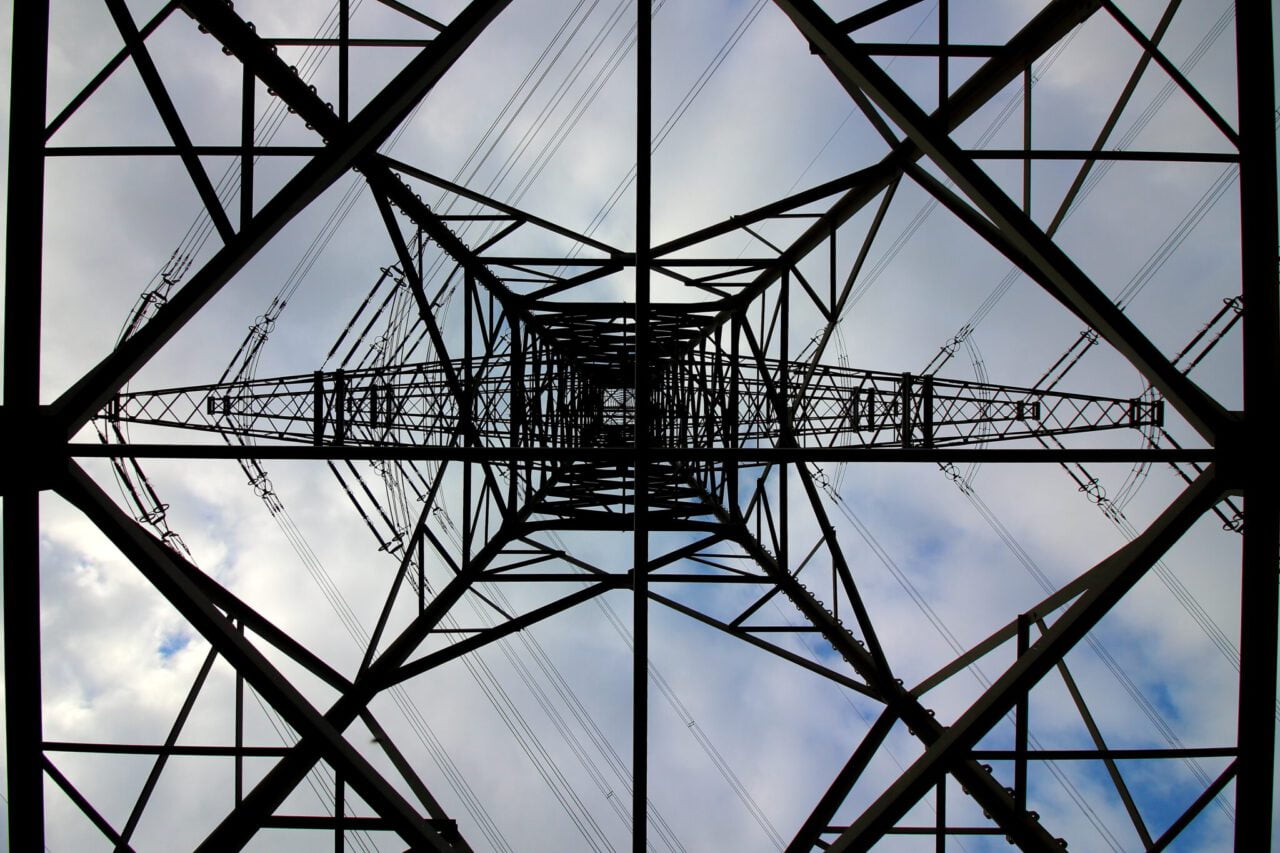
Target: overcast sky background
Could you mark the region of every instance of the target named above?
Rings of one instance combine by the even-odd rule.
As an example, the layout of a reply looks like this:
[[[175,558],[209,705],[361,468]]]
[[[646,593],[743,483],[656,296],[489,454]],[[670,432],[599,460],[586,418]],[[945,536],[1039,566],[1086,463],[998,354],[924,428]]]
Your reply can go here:
[[[886,147],[785,17],[768,3],[665,0],[655,19],[654,125],[660,127],[744,19],[751,24],[654,156],[654,239],[659,242],[877,161]],[[788,841],[865,732],[876,707],[806,672],[653,606],[651,660],[682,705],[677,709],[654,687],[650,799],[686,850],[777,850],[762,822]],[[965,649],[1044,597],[1045,592],[967,497],[932,466],[870,464],[824,471],[840,498],[826,503],[893,666],[911,685],[955,656],[904,588],[904,577]],[[51,494],[42,503],[45,737],[49,739],[160,742],[209,648],[79,513]],[[624,849],[627,793],[576,721],[571,726],[601,775],[584,768],[518,672],[531,650],[519,640],[481,654],[582,803],[565,809],[520,747],[471,672],[454,662],[406,689],[432,736],[423,736],[385,696],[373,708],[478,851],[500,834],[513,849]],[[47,179],[43,394],[50,401],[109,350],[138,295],[166,262],[199,208],[178,160],[50,160]],[[920,371],[1006,276],[1008,263],[904,180],[868,260],[875,277],[843,319],[827,359],[884,371]],[[1147,705],[1146,713],[1092,649],[1081,646],[1067,660],[1111,746],[1166,746],[1148,712],[1185,746],[1226,746],[1234,742],[1236,671],[1153,574],[1095,632]],[[234,463],[156,461],[145,466],[197,564],[345,673],[355,672],[361,652],[337,623],[330,603]],[[394,156],[452,178],[576,4],[515,0],[426,100],[393,149]],[[1120,294],[1226,168],[1219,164],[1117,164],[1066,223],[1058,240],[1107,293]],[[354,180],[347,176],[296,218],[135,379],[135,389],[214,381]],[[1054,586],[1066,582],[1120,546],[1125,538],[1056,466],[985,466],[971,483],[975,491]],[[258,366],[258,376],[314,371],[393,251],[365,190],[282,316]],[[519,203],[570,228],[585,229],[634,163],[634,70],[627,57]],[[1166,354],[1176,353],[1239,287],[1236,194],[1228,190],[1128,306],[1129,314]],[[394,571],[324,465],[267,464],[279,497],[358,619],[371,628]],[[1036,69],[1033,139],[1047,148],[1089,145],[1138,55],[1114,21],[1097,15]],[[941,375],[1030,386],[1077,337],[1083,326],[1024,277],[998,303]],[[630,765],[629,649],[604,608],[590,603],[531,630],[626,767]],[[240,66],[179,12],[148,42],[195,141],[236,142]],[[1077,850],[1137,849],[1138,841],[1100,766],[1032,768],[1032,807]],[[136,836],[138,849],[179,849],[193,845],[231,804],[231,762],[171,760]],[[1238,538],[1208,515],[1166,556],[1167,567],[1238,646]],[[54,0],[49,106],[53,116],[120,45],[104,6],[92,0]],[[131,65],[124,67],[51,142],[55,144],[165,143],[164,132]],[[150,760],[58,754],[57,764],[118,828],[124,823]],[[1204,788],[1182,762],[1134,762],[1126,776],[1155,836]],[[1226,151],[1228,143],[1176,92],[1133,139],[1130,148]],[[484,190],[616,1],[595,4],[576,38],[469,185]],[[1001,42],[1043,5],[1028,0],[952,0],[952,39]],[[1031,695],[1032,732],[1044,747],[1086,746],[1084,729],[1055,674]],[[1235,123],[1233,28],[1226,25],[1187,74],[1229,121]],[[1101,344],[1062,383],[1065,390],[1133,397],[1145,389],[1139,373]],[[233,675],[217,662],[193,714],[185,743],[230,743]],[[235,9],[267,35],[311,35],[329,10],[321,4],[240,0]],[[1006,646],[925,698],[942,720],[954,719],[1013,658]],[[1173,61],[1184,64],[1231,4],[1225,0],[1184,3],[1163,44]],[[899,727],[840,814],[851,818],[919,753],[918,742]],[[47,787],[49,850],[99,849],[107,843],[54,786]],[[1239,405],[1238,329],[1193,376],[1228,407]],[[1125,514],[1141,530],[1182,488],[1170,469],[1154,467]],[[925,2],[866,33],[873,40],[928,40],[936,28],[936,2]],[[1231,786],[1221,808],[1211,806],[1174,849],[1229,849]],[[621,535],[563,535],[570,548],[609,569],[629,569],[630,545]],[[1075,164],[1036,165],[1032,213],[1043,226],[1055,211]],[[481,832],[425,742],[435,738],[486,808],[497,832]],[[411,54],[357,53],[357,106]],[[892,70],[927,110],[935,105],[932,62],[897,60]],[[626,192],[595,235],[626,250],[632,247],[634,196]],[[365,0],[354,19],[360,35],[408,34],[401,18]],[[633,20],[633,11],[608,36],[602,51],[520,163],[526,164]],[[746,606],[750,593],[732,586],[676,595],[718,614]],[[1122,136],[1158,96],[1167,78],[1150,70],[1116,132]],[[873,212],[869,208],[839,231],[840,275],[846,274]],[[957,132],[963,145],[975,144],[1015,93],[1012,87]],[[795,287],[791,339],[797,349],[820,328]],[[248,700],[250,744],[281,743],[269,717]],[[710,742],[760,809],[755,817],[702,748]],[[817,530],[809,511],[791,513],[793,551],[807,549]],[[252,849],[309,849],[318,841],[262,832]],[[1148,33],[1165,4],[1133,1],[1119,4]],[[1011,148],[1021,143],[1019,111],[985,144]],[[260,201],[300,164],[261,167]],[[319,799],[304,785],[281,813],[320,813]],[[803,638],[780,642],[836,666],[825,643]],[[751,257],[763,247],[735,234],[712,250]],[[1019,199],[1021,168],[990,166],[991,174]],[[953,784],[948,808],[979,823],[982,815]],[[1130,466],[1088,466],[1114,493]],[[829,561],[802,574],[811,588],[830,590]],[[383,767],[368,731],[355,726],[348,739]],[[626,275],[596,287],[598,295],[631,299]],[[602,598],[629,627],[630,599],[619,591]],[[293,115],[275,142],[312,140]],[[786,244],[795,221],[762,225],[761,234]],[[999,838],[956,842],[956,850],[1007,849]],[[333,697],[303,677],[298,683],[320,709]],[[315,81],[330,100],[335,58],[328,59]],[[420,8],[447,20],[461,4],[422,2]],[[1198,442],[1171,410],[1169,428],[1181,443]],[[523,609],[548,594],[523,589],[508,592]],[[825,5],[837,19],[869,4],[835,1]],[[1104,436],[1105,446],[1138,446],[1136,432]],[[461,496],[446,489],[445,509],[460,524]],[[568,813],[594,815],[599,830],[576,828]],[[793,623],[799,615],[784,602],[767,619]],[[984,744],[1008,746],[1013,727],[1004,724]],[[371,849],[402,850],[389,835],[371,835]],[[140,23],[162,4],[129,2]],[[905,822],[928,823],[933,815],[924,801]],[[115,495],[105,464],[85,466]],[[801,268],[824,285],[821,256]],[[460,306],[450,306],[450,341],[457,342]],[[504,199],[517,187],[512,176],[490,190]],[[1200,769],[1213,779],[1226,763],[1204,760]],[[928,842],[887,842],[884,849],[916,849]],[[864,523],[891,567],[858,531]],[[955,62],[954,85],[974,66]],[[463,603],[461,624],[482,618]],[[659,298],[687,298],[662,283]],[[270,765],[249,762],[250,782]],[[228,164],[207,161],[215,180]]]

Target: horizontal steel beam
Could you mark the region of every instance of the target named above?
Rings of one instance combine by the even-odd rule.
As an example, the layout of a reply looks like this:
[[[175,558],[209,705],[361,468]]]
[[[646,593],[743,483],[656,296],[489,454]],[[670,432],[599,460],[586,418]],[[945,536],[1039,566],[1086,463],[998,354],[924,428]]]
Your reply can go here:
[[[272,747],[185,745],[106,743],[47,741],[42,745],[45,752],[65,752],[128,755],[157,755],[213,757],[241,757],[275,758],[288,754],[290,748],[281,746]]]
[[[687,462],[691,461],[736,462],[743,465],[788,462],[836,463],[851,462],[940,463],[950,462],[1021,463],[1059,463],[1063,462],[1100,463],[1213,463],[1219,452],[1213,449],[1091,448],[931,448],[869,447],[795,448],[774,447],[748,448],[712,448],[655,448],[650,452],[654,461]],[[65,447],[71,458],[100,458],[105,457],[191,459],[376,460],[424,461],[447,460],[463,462],[502,461],[576,461],[630,463],[636,454],[632,447],[551,448],[459,447],[310,446],[294,444],[242,446],[141,443],[135,445],[71,443]]]

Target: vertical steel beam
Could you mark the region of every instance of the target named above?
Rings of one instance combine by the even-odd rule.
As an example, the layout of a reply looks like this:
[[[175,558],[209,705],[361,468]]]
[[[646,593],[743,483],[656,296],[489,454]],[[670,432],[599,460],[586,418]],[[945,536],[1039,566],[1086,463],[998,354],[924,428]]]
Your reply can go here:
[[[1241,664],[1238,721],[1238,764],[1235,836],[1237,850],[1265,844],[1271,836],[1274,772],[1277,629],[1277,562],[1280,539],[1280,498],[1276,486],[1280,470],[1273,453],[1275,419],[1280,413],[1274,387],[1280,364],[1280,305],[1276,281],[1277,221],[1272,24],[1271,3],[1240,1],[1236,5],[1240,156],[1241,254],[1243,317],[1243,385],[1245,410],[1242,437],[1230,449],[1243,479],[1245,510],[1242,550]]]
[[[938,41],[939,45],[938,72],[938,112],[944,110],[950,93],[949,70],[949,58],[948,54],[950,38],[949,7],[949,0],[940,0],[938,8]]]
[[[44,174],[43,143],[47,78],[49,9],[47,0],[13,4],[12,80],[23,82],[11,88],[4,344],[4,390],[3,425],[9,451],[38,455],[33,444],[38,438]],[[35,470],[14,466],[7,473],[12,479],[3,499],[3,581],[9,836],[11,849],[43,849],[44,823],[42,751],[42,704],[40,662],[39,536],[39,482]]]
[[[248,65],[242,68],[240,184],[239,229],[244,230],[253,219],[254,195],[254,169],[255,157],[252,150],[255,142],[255,105],[256,79]]]
[[[1020,812],[1025,811],[1027,807],[1028,770],[1027,766],[1029,727],[1029,691],[1018,698],[1014,706],[1015,724],[1015,741],[1014,786],[1015,808]],[[1031,617],[1024,613],[1017,616],[1016,651],[1018,659],[1026,654],[1030,646],[1030,635]]]
[[[244,771],[245,721],[244,717],[245,681],[243,672],[237,668],[235,678],[235,694],[234,731],[235,753],[233,790],[235,806],[239,806],[243,799],[245,778]],[[239,634],[243,639],[245,628],[244,622],[242,618],[237,622],[236,627]]]
[[[338,73],[339,81],[339,118],[344,122],[348,121],[349,113],[349,50],[350,0],[339,0],[339,69]]]
[[[778,295],[780,301],[779,320],[779,397],[785,406],[790,397],[790,372],[789,368],[790,350],[790,292],[791,270],[786,270],[783,274]],[[791,571],[789,563],[789,502],[788,483],[790,472],[788,464],[784,460],[778,467],[779,475],[778,490],[779,512],[778,559],[784,570]],[[834,596],[831,607],[835,606]],[[785,413],[789,415],[789,408]]]
[[[1027,156],[1023,162],[1022,177],[1023,188],[1022,210],[1028,217],[1032,216],[1031,196],[1032,176],[1032,159],[1030,155],[1032,148],[1032,110],[1033,80],[1032,67],[1029,62],[1025,68],[1023,75],[1023,89],[1024,93],[1022,134],[1023,138],[1023,149]]]
[[[946,828],[947,824],[946,795],[947,780],[945,776],[938,781],[936,799],[936,826],[935,847],[936,853],[945,853],[946,847]]]
[[[727,368],[729,385],[727,422],[728,426],[728,435],[727,446],[731,449],[737,449],[740,444],[739,436],[740,378],[740,362],[741,316],[736,312],[729,323],[730,337],[730,361]],[[728,469],[728,485],[729,497],[727,503],[733,519],[741,519],[741,507],[739,497],[739,463],[735,459],[725,462]]]
[[[4,496],[4,606],[8,807],[10,848],[16,850],[30,844],[41,850],[43,845],[42,711],[40,665],[39,584],[39,492],[30,479],[20,487],[14,488]]]
[[[649,562],[648,521],[649,464],[648,455],[651,416],[649,323],[651,254],[651,139],[652,25],[651,0],[642,0],[637,6],[636,156],[637,162],[635,229],[636,236],[634,361],[635,365],[634,395],[635,405],[634,431],[635,455],[633,589],[633,768],[632,853],[646,853],[648,772],[647,751],[648,717],[648,586],[647,567]]]
[[[527,399],[525,382],[526,378],[525,352],[523,341],[522,325],[517,317],[507,315],[509,333],[511,360],[510,400],[509,404],[510,424],[508,442],[511,449],[520,446],[528,432],[527,421],[528,415],[526,403]],[[520,463],[514,458],[509,465],[507,506],[516,506],[519,499],[518,490]]]
[[[344,830],[345,816],[345,801],[346,797],[345,786],[345,780],[341,772],[335,772],[334,810],[335,819],[334,834],[334,847],[335,853],[344,853],[345,834]]]

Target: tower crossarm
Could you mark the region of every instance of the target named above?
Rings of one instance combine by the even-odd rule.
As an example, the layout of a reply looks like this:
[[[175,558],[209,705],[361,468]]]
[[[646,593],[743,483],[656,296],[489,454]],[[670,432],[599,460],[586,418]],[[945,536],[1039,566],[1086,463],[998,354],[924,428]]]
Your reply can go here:
[[[511,437],[513,401],[518,393],[523,404],[517,407],[523,439],[532,445],[577,446],[588,425],[583,413],[600,408],[601,392],[569,370],[550,372],[544,363],[535,374],[526,370],[523,383],[512,383],[512,362],[505,358],[483,360],[464,403],[449,389],[448,372],[460,373],[465,360],[421,362],[382,368],[330,371],[122,394],[101,415],[115,421],[213,432],[250,439],[266,439],[329,446],[449,446],[471,426],[482,445],[506,446]]]
[[[691,437],[696,414],[711,420],[701,427],[722,442],[736,436],[737,445],[769,445],[779,440],[778,418],[766,390],[770,382],[781,390],[789,408],[796,443],[805,447],[943,447],[1111,429],[1156,427],[1163,422],[1163,401],[1143,398],[1118,398],[1068,393],[904,373],[879,372],[825,364],[767,361],[763,365],[743,361],[724,378],[712,358],[687,360],[665,389],[675,404],[663,407],[664,432],[677,444]],[[737,396],[737,410],[730,413],[728,399]]]
[[[548,373],[545,365],[523,367],[523,382],[513,382],[513,361],[502,357],[485,359],[464,402],[449,391],[445,361],[432,361],[381,368],[325,372],[123,394],[103,413],[109,420],[216,432],[240,437],[328,445],[448,447],[470,427],[482,445],[501,447],[510,441],[514,416],[524,447],[627,446],[635,441],[630,422],[636,405],[632,387],[604,387],[570,365]],[[663,364],[655,392],[654,445],[676,447],[772,446],[781,439],[767,386],[778,387],[789,408],[795,441],[802,447],[944,447],[1113,429],[1158,427],[1163,421],[1163,402],[1144,398],[1116,398],[800,362],[740,363],[730,371],[707,356]]]

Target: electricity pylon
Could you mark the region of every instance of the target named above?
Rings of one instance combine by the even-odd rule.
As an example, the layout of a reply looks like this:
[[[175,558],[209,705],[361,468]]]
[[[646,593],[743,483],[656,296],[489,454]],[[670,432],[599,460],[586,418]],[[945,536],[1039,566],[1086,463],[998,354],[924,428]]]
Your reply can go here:
[[[1146,848],[1163,849],[1233,782],[1238,847],[1270,837],[1275,715],[1277,556],[1280,528],[1272,450],[1278,347],[1274,100],[1268,3],[1236,5],[1239,120],[1231,123],[1160,51],[1176,2],[1149,34],[1107,0],[1046,0],[1008,37],[990,46],[951,43],[943,0],[936,39],[915,45],[866,43],[861,32],[917,4],[884,0],[839,21],[814,0],[775,2],[886,141],[888,153],[845,176],[659,245],[651,239],[652,34],[647,2],[638,17],[636,241],[624,251],[387,156],[382,145],[509,3],[472,1],[447,23],[403,6],[405,18],[431,30],[408,62],[362,106],[351,103],[348,53],[355,45],[344,0],[335,37],[312,39],[341,54],[332,93],[304,80],[278,49],[307,41],[263,34],[227,2],[182,0],[139,26],[123,0],[105,0],[125,47],[54,120],[46,114],[49,4],[15,3],[6,320],[4,425],[11,448],[36,464],[7,478],[4,494],[6,709],[11,847],[40,849],[47,778],[118,847],[126,849],[168,760],[177,755],[235,762],[235,796],[205,838],[204,849],[239,849],[265,827],[327,832],[390,831],[413,849],[468,849],[467,834],[373,714],[375,699],[450,662],[614,590],[630,590],[633,607],[631,816],[632,849],[645,850],[649,835],[649,609],[657,604],[806,669],[882,709],[807,818],[791,829],[792,849],[865,849],[891,835],[997,835],[1028,849],[1058,849],[1062,833],[1040,815],[1029,773],[1058,752],[1037,749],[1030,736],[1029,695],[1050,674],[1073,683],[1065,659],[1199,519],[1235,496],[1245,500],[1237,740],[1212,747],[1115,749],[1106,744],[1078,690],[1071,693],[1094,740],[1068,757],[1100,767]],[[1165,73],[1229,143],[1229,150],[1141,152],[1141,160],[1238,164],[1240,175],[1244,408],[1232,412],[1174,365],[1043,224],[1015,199],[982,168],[983,158],[1085,162],[1064,211],[1093,163],[1127,158],[1109,147],[1110,121],[1090,149],[1038,150],[1027,133],[1022,149],[990,153],[963,148],[958,130],[1009,86],[1031,86],[1031,66],[1092,20],[1105,19],[1137,47],[1135,82],[1150,65]],[[823,495],[822,462],[947,462],[982,459],[1025,462],[1164,461],[1195,469],[1177,498],[1133,539],[916,685],[904,684]],[[425,461],[418,519],[394,549],[400,561],[357,672],[341,673],[125,512],[80,464],[88,457]],[[1155,391],[1132,400],[847,367],[823,358],[886,210],[903,181],[914,182],[1123,356]],[[165,743],[51,742],[42,734],[39,494],[52,489],[91,520],[255,692],[299,735],[295,745],[266,753],[249,744],[178,745],[186,717],[209,670],[206,665]],[[159,152],[178,157],[223,244],[75,383],[44,405],[39,384],[45,168],[49,158],[157,154],[156,146],[54,146],[48,142],[123,61],[134,64],[172,142]],[[412,300],[428,357],[275,378],[235,377],[168,390],[124,392],[125,385],[302,209],[351,170],[363,176],[397,259],[390,272]],[[243,74],[238,146],[193,143],[147,41],[180,8]],[[1166,828],[1151,832],[1116,762],[1142,753],[1144,759],[1230,759]],[[124,825],[106,818],[56,764],[62,752],[155,755],[149,777]],[[305,122],[315,144],[289,150],[306,163],[270,198],[256,197],[253,116],[260,86]],[[941,720],[921,697],[1010,643],[1017,655],[959,716]],[[891,732],[905,728],[920,744],[920,755],[848,821],[836,819]],[[1125,428],[1154,431],[1174,412],[1199,443],[1132,449],[1063,444],[1061,436]],[[621,572],[560,550],[546,533],[621,532],[630,540],[630,568]],[[461,221],[424,204],[415,186],[431,186],[478,203],[499,231],[475,246],[455,231]],[[727,257],[715,241],[788,216],[808,220],[797,238],[752,258]],[[288,815],[279,810],[320,763],[340,780],[328,814]],[[915,98],[877,57],[935,57],[939,84],[933,104]],[[837,276],[836,234],[862,210],[876,211],[848,278]],[[437,261],[448,268],[464,313],[460,330],[443,327],[428,270]],[[731,617],[700,607],[694,589],[747,583],[758,595]],[[549,598],[520,613],[494,606],[485,593],[506,583],[541,584]],[[498,618],[449,645],[437,645],[460,604],[480,601]],[[225,207],[201,157],[237,157],[238,217]],[[429,524],[439,493],[461,505],[460,548],[440,540]],[[952,778],[985,814],[980,828],[948,820],[946,782]],[[502,254],[504,239],[532,232],[570,244],[566,252]],[[338,695],[320,706],[273,661],[283,656]],[[634,275],[634,301],[603,299],[595,284],[618,273]],[[994,750],[981,741],[1010,714],[1016,730],[1012,749]],[[818,635],[835,657],[798,655],[785,636]],[[762,607],[780,595],[796,607],[801,623],[775,624]],[[169,427],[221,434],[225,444],[171,441]],[[935,825],[903,824],[914,805],[932,796]],[[659,276],[694,294],[681,302],[653,298]],[[277,758],[261,779],[245,784],[245,759]],[[108,426],[105,446],[76,440],[95,419]],[[802,265],[830,256],[830,282],[817,283]],[[347,813],[344,788],[356,792],[375,818]],[[963,57],[980,63],[953,85],[949,67]],[[796,541],[800,515],[816,529],[816,541]],[[818,332],[805,346],[796,330],[816,316]],[[148,442],[125,440],[124,423],[145,430]],[[372,746],[350,737],[357,724],[375,733]],[[1135,87],[1126,87],[1112,111],[1122,113]]]

